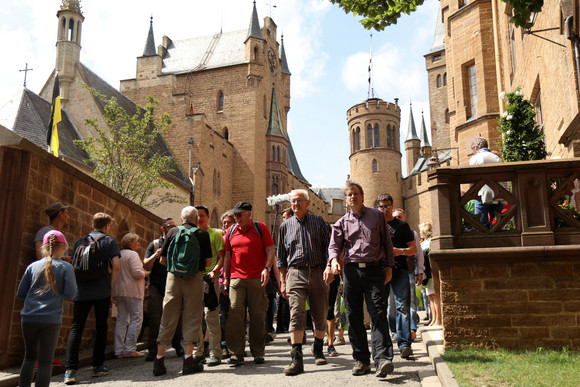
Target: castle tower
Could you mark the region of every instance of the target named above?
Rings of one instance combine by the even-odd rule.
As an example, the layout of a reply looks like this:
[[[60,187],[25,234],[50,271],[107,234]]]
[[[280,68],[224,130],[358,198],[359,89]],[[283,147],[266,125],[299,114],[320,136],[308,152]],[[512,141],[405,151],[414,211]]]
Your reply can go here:
[[[425,123],[423,110],[422,112],[422,120],[420,134],[420,139],[421,153],[428,158],[431,154],[432,147],[431,146],[428,135]]]
[[[412,109],[412,104],[410,107],[409,122],[406,140],[405,141],[405,147],[407,167],[407,176],[410,175],[414,167],[417,162],[420,155],[421,141],[418,136],[416,131],[415,126]]]
[[[378,195],[385,192],[392,194],[395,206],[402,206],[401,161],[401,155],[399,143],[400,127],[400,109],[398,105],[375,98],[371,98],[362,103],[352,106],[347,112],[347,118],[350,142],[350,163],[351,179],[363,187],[365,194],[365,205],[371,207],[375,206]]]
[[[60,95],[62,107],[66,108],[67,102],[69,98],[69,88],[75,77],[75,69],[80,57],[82,25],[84,18],[81,12],[79,0],[63,0],[60,10],[57,12],[58,22],[57,41],[56,46],[57,50],[56,57],[56,70],[59,74],[60,88]]]

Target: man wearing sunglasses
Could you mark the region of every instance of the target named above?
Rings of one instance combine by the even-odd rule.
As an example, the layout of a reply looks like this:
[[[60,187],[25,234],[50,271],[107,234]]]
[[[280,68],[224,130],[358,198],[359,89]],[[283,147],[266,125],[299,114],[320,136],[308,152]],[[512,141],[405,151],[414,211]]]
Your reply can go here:
[[[167,273],[167,267],[159,262],[163,245],[167,232],[176,226],[175,221],[171,218],[163,218],[160,228],[162,235],[150,243],[147,248],[144,261],[144,268],[151,271],[149,278],[149,288],[148,307],[147,311],[149,319],[148,347],[149,351],[145,361],[153,361],[157,353],[157,341],[163,308],[163,301],[165,292]],[[181,358],[184,354],[184,351],[181,345],[182,336],[181,319],[172,341],[172,345],[175,349],[176,355]]]

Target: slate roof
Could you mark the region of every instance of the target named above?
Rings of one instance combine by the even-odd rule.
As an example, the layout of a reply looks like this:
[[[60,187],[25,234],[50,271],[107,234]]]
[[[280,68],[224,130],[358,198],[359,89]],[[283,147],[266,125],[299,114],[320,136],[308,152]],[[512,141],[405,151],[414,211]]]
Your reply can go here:
[[[286,57],[284,46],[283,35],[281,38],[280,61],[281,61],[281,71],[284,75],[285,74],[291,75]]]
[[[428,158],[424,155],[420,155],[413,169],[410,173],[409,176],[422,172],[428,169]],[[451,150],[445,150],[447,151],[438,152],[437,156],[439,161],[437,162],[442,163],[452,158]]]
[[[228,32],[176,41],[171,41],[163,58],[162,71],[163,74],[178,74],[242,64],[246,63],[245,58],[245,47],[244,42],[247,32],[246,30],[237,30],[239,31]]]
[[[328,212],[331,213],[332,211],[332,200],[335,199],[345,200],[344,187],[316,187],[311,189],[328,204]]]
[[[143,54],[143,56],[153,56],[157,54],[154,40],[153,25],[153,17],[151,17],[150,22],[150,27]]]
[[[51,112],[51,101],[46,100],[28,89],[24,88],[4,106],[0,110],[0,124],[11,130],[15,133],[28,140],[44,150],[47,149],[46,141],[48,124],[50,120]],[[73,141],[81,139],[81,136],[63,108],[62,113],[62,121],[58,124],[59,142],[59,154],[65,159],[71,160],[78,164],[84,165],[83,159],[88,158],[88,154],[75,145]]]
[[[307,184],[310,184],[302,174],[295,154],[291,143],[289,140],[287,151],[287,165],[288,171],[298,178],[301,181]]]
[[[87,67],[81,63],[79,63],[84,74],[84,80],[86,81],[87,85],[95,89],[104,95],[109,99],[115,97],[120,107],[121,107],[130,115],[137,113],[137,107],[136,103],[129,99],[129,98],[113,87],[93,72]],[[151,148],[151,152],[166,156],[168,155],[173,156],[169,149],[161,134],[158,134],[155,144]],[[189,186],[189,183],[178,167],[175,171],[166,176],[183,185]],[[104,102],[97,98],[94,99],[103,107],[105,106]]]
[[[444,24],[442,20],[441,13],[441,7],[438,7],[438,12],[435,27],[433,42],[431,47],[427,54],[429,54],[444,50],[445,48],[445,37]]]
[[[276,93],[274,88],[272,88],[271,105],[270,112],[268,129],[266,135],[275,135],[283,137],[288,139],[285,134],[283,128],[282,121],[280,117],[279,107],[277,101]]]
[[[249,27],[247,33],[246,39],[244,39],[244,42],[251,37],[260,39],[264,40],[264,39],[261,33],[260,28],[259,20],[256,7],[256,2],[254,1],[253,9]]]
[[[428,147],[430,147],[429,139],[426,127],[424,118],[424,114],[422,112],[422,118],[420,140],[421,138],[421,148]]]
[[[419,138],[416,131],[414,119],[413,117],[412,106],[410,106],[409,124],[408,127],[407,137],[405,141],[415,140],[419,140]]]

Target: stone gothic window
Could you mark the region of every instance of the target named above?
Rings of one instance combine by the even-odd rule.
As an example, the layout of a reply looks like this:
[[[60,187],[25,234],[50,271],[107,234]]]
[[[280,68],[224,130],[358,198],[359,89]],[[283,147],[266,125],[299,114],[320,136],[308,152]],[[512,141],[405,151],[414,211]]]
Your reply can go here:
[[[274,144],[272,147],[272,151],[271,160],[274,161],[275,161],[276,155],[276,150]]]
[[[447,86],[447,73],[444,73],[443,78],[443,86]]]
[[[367,140],[367,147],[369,148],[373,147],[373,129],[371,124],[368,124],[367,131],[367,136],[366,134]]]
[[[373,173],[377,173],[378,171],[378,163],[376,159],[373,159],[372,164],[372,171]]]
[[[437,88],[440,88],[442,85],[442,78],[440,74],[438,74],[436,78],[436,84]]]
[[[394,148],[394,139],[392,133],[392,129],[390,125],[388,125],[387,128],[387,147],[390,148]]]
[[[276,161],[279,162],[280,162],[280,149],[279,145],[276,149]]]
[[[354,144],[355,142],[355,151],[361,149],[361,140],[360,127],[357,127],[355,133]]]
[[[375,124],[374,129],[374,145],[375,147],[379,147],[380,146],[380,142],[379,125],[377,124]]]
[[[220,196],[221,196],[221,175],[219,171],[217,174],[217,195]]]

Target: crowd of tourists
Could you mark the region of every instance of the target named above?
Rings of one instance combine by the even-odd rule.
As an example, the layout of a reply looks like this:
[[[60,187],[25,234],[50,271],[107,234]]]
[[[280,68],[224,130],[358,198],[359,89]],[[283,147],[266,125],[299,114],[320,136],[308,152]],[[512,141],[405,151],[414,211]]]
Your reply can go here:
[[[404,210],[395,208],[391,194],[378,196],[376,208],[364,206],[364,191],[358,183],[348,183],[345,192],[348,213],[331,226],[309,211],[309,192],[301,189],[293,190],[275,242],[266,224],[253,219],[251,202],[239,202],[221,217],[221,230],[209,227],[209,209],[202,205],[182,208],[179,227],[173,218],[164,218],[160,225],[160,237],[150,242],[141,258],[141,237],[133,232],[123,235],[119,244],[109,234],[114,218],[102,212],[94,215],[91,232],[77,240],[67,257],[67,242],[61,230],[69,223],[68,205],[56,202],[46,209],[51,224],[40,229],[34,238],[37,260],[28,266],[18,288],[18,297],[24,300],[21,316],[25,353],[20,376],[20,386],[30,386],[37,363],[36,386],[49,385],[54,355],[62,322],[64,298],[73,300],[73,320],[67,344],[64,383],[73,385],[77,380],[80,344],[89,313],[93,308],[96,326],[92,363],[94,377],[110,374],[110,368],[104,364],[108,322],[112,302],[116,305],[117,314],[114,336],[114,355],[118,358],[142,358],[153,363],[153,376],[166,375],[165,357],[170,346],[183,361],[182,374],[193,374],[226,361],[230,367],[241,367],[249,355],[257,365],[267,361],[266,344],[274,339],[276,333],[289,333],[290,363],[283,371],[286,376],[304,373],[304,345],[308,329],[313,335],[310,350],[316,365],[326,365],[328,357],[338,356],[335,345],[346,344],[343,332],[347,331],[354,361],[353,376],[371,373],[371,352],[377,377],[383,378],[393,371],[393,341],[397,343],[401,359],[412,359],[411,343],[415,339],[418,321],[417,309],[426,308],[433,324],[440,324],[440,312],[430,276],[428,253],[431,229],[429,224],[421,224],[419,235],[409,228]],[[147,353],[136,350],[145,320]],[[421,291],[430,302],[422,303]],[[367,330],[371,330],[370,351]]]

